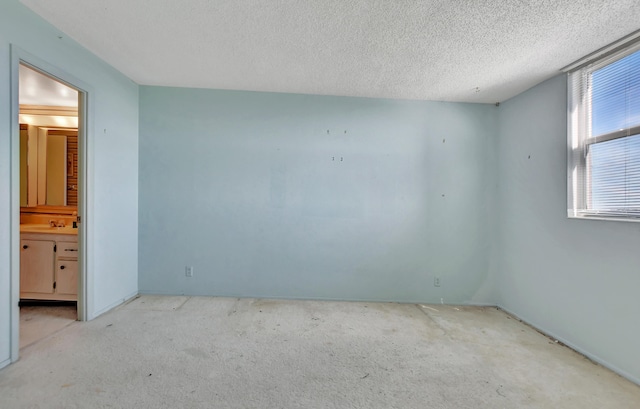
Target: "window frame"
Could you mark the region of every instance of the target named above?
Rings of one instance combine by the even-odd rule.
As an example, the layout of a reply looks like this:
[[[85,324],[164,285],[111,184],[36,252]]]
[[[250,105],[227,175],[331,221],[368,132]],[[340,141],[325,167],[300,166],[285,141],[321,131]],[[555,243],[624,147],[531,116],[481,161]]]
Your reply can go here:
[[[592,94],[591,77],[593,73],[630,55],[640,51],[640,31],[639,31],[576,62],[562,70],[568,74],[567,91],[567,214],[569,218],[634,222],[640,222],[640,214],[629,214],[608,212],[589,208],[592,199],[591,172],[591,157],[588,153],[591,146],[600,143],[640,135],[640,125],[610,132],[596,136],[591,136],[592,128],[590,112],[592,107]]]

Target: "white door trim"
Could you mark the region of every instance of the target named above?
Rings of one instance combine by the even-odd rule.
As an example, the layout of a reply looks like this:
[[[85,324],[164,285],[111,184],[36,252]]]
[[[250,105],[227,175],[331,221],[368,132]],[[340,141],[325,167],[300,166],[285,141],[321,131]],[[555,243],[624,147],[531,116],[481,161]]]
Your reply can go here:
[[[79,253],[78,268],[78,318],[83,321],[93,318],[93,280],[92,222],[93,209],[92,156],[91,130],[93,114],[93,91],[89,85],[44,60],[25,51],[11,43],[10,96],[11,134],[10,138],[11,166],[10,204],[11,208],[10,236],[11,316],[10,335],[11,349],[11,361],[15,362],[19,357],[19,310],[20,254],[19,250],[20,236],[20,200],[19,149],[20,145],[18,116],[19,112],[19,64],[23,63],[79,91],[78,164],[78,214],[81,219],[78,234]]]

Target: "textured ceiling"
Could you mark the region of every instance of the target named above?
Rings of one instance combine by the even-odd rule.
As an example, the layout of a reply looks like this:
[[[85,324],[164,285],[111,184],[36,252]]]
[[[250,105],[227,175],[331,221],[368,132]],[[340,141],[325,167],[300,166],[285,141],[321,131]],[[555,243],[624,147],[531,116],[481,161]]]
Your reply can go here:
[[[299,93],[493,103],[505,100],[558,73],[560,68],[587,54],[640,28],[640,0],[471,0],[465,1],[443,0],[326,0],[322,1],[274,0],[21,0],[25,4],[66,34],[140,84],[155,85]]]

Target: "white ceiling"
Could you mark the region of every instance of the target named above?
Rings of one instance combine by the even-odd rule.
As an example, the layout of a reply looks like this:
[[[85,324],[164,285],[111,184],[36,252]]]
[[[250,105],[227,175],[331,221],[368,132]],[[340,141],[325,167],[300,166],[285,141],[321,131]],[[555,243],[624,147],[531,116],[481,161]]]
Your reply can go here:
[[[23,65],[19,66],[19,104],[24,105],[62,106],[69,107],[78,107],[78,91],[68,86]]]
[[[322,1],[272,0],[21,0],[28,6],[58,28],[139,84],[298,93],[493,103],[503,101],[558,73],[560,68],[640,28],[640,0],[395,0],[326,0]]]

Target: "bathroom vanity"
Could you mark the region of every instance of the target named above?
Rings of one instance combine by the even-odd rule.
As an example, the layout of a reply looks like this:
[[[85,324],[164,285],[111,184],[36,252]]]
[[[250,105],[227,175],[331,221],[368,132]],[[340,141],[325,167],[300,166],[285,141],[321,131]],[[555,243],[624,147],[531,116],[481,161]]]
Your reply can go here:
[[[62,227],[52,227],[47,224],[24,224],[19,227],[21,232],[20,251],[20,299],[50,300],[77,301],[78,281],[78,242],[77,230],[70,226]]]

